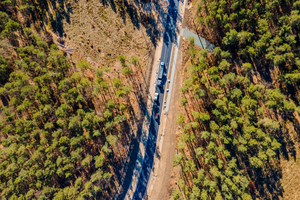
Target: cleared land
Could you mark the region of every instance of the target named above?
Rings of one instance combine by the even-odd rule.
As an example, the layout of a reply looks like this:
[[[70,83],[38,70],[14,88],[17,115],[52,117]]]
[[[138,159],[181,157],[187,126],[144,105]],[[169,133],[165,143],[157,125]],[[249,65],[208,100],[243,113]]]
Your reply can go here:
[[[49,24],[54,33],[56,33],[65,40],[66,48],[77,48],[72,57],[72,58],[75,63],[83,59],[88,59],[95,66],[105,66],[118,67],[117,56],[122,55],[129,57],[134,54],[141,59],[140,65],[145,68],[149,48],[150,40],[147,35],[146,30],[140,23],[140,19],[136,10],[126,12],[120,8],[123,6],[115,3],[107,5],[98,1],[88,1],[80,0],[76,2],[72,1],[63,5],[58,6]],[[135,16],[130,16],[131,13]]]

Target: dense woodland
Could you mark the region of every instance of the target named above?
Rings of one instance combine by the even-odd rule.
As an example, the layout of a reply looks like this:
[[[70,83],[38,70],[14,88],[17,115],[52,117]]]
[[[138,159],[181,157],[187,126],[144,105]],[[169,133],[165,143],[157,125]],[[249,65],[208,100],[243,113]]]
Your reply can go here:
[[[264,0],[260,1],[248,0],[199,0],[196,9],[195,25],[199,34],[203,30],[209,32],[212,36],[216,46],[213,53],[209,53],[205,50],[196,50],[193,37],[189,39],[189,51],[190,62],[188,70],[189,78],[185,80],[181,90],[182,96],[180,100],[183,112],[178,115],[177,122],[181,127],[179,140],[177,146],[179,153],[174,157],[173,166],[181,166],[182,172],[176,188],[172,193],[172,199],[181,199],[200,200],[213,199],[219,200],[226,199],[279,199],[283,194],[283,188],[280,182],[281,175],[280,171],[279,158],[287,154],[293,158],[296,151],[289,147],[288,130],[287,123],[292,121],[293,127],[299,134],[299,94],[300,68],[299,49],[300,1],[288,0]]]
[[[53,43],[50,36],[45,37],[38,34],[36,30],[44,13],[41,13],[43,6],[47,7],[46,2],[25,0],[18,1],[12,0],[0,1],[0,136],[0,196],[4,199],[96,199],[109,198],[118,186],[114,171],[116,166],[122,168],[124,154],[120,155],[118,146],[126,145],[121,142],[129,140],[128,124],[133,115],[131,103],[129,95],[137,95],[139,85],[131,85],[132,71],[133,66],[140,70],[137,56],[133,56],[129,59],[121,55],[118,58],[122,66],[123,71],[111,73],[115,70],[111,67],[105,67],[93,68],[90,63],[84,60],[75,65],[57,45]]]

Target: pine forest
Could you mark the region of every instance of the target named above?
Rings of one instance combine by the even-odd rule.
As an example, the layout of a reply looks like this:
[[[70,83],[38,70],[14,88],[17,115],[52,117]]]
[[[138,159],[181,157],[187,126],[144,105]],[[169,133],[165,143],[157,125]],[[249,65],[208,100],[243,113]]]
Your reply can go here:
[[[131,79],[141,77],[143,72],[138,57],[133,55],[129,58],[121,54],[114,59],[123,67],[121,71],[109,65],[95,68],[88,61],[83,59],[79,63],[74,63],[66,51],[62,50],[53,40],[50,34],[40,34],[41,20],[45,14],[45,10],[48,6],[46,1],[19,0],[5,0],[0,2],[0,142],[0,195],[2,199],[25,199],[54,199],[58,200],[71,199],[110,199],[118,188],[118,180],[117,176],[123,166],[125,153],[130,138],[130,129],[135,122],[135,113],[132,106],[132,102],[138,103],[141,85]]]
[[[283,188],[279,181],[282,176],[280,168],[280,156],[295,158],[296,150],[288,133],[293,130],[299,138],[300,117],[299,95],[300,68],[299,49],[300,1],[286,0],[264,0],[260,1],[246,0],[199,0],[195,5],[193,18],[191,20],[195,30],[198,34],[210,37],[210,41],[216,46],[213,52],[196,47],[194,38],[190,37],[185,61],[186,65],[185,72],[187,76],[180,90],[181,94],[180,103],[183,111],[177,116],[177,122],[180,126],[180,134],[177,141],[177,147],[178,151],[173,160],[173,166],[180,166],[181,171],[177,186],[172,193],[172,199],[206,200],[241,199],[245,200],[256,199],[279,199],[283,192]]]

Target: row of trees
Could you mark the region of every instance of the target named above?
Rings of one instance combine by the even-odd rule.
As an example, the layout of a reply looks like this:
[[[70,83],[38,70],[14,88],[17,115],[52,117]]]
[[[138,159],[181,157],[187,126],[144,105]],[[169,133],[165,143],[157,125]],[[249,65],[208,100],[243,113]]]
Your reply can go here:
[[[219,46],[214,49],[214,53],[210,54],[205,50],[196,50],[193,38],[190,38],[189,52],[191,64],[188,70],[190,75],[181,88],[182,97],[179,102],[186,112],[178,115],[177,123],[181,126],[181,133],[177,145],[179,152],[174,158],[173,166],[181,166],[182,172],[176,188],[172,194],[172,199],[240,199],[267,198],[277,197],[282,191],[278,175],[277,156],[282,143],[277,140],[283,137],[281,128],[285,126],[285,119],[297,122],[293,117],[298,110],[298,95],[291,96],[290,93],[299,94],[298,86],[299,76],[298,33],[299,1],[270,1],[266,2],[256,1],[205,1],[198,1],[196,9],[196,29],[199,34],[203,29],[211,33],[213,41]],[[276,71],[276,77],[267,77],[265,72],[271,70]],[[272,81],[272,85],[266,83]],[[259,81],[254,77],[259,77]],[[295,126],[300,126],[296,122]]]

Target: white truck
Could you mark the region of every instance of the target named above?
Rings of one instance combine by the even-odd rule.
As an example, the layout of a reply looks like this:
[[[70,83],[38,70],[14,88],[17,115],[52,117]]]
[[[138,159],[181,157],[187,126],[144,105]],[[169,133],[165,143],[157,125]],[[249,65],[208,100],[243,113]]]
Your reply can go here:
[[[155,92],[154,101],[158,101],[159,94],[159,90],[156,88]]]

